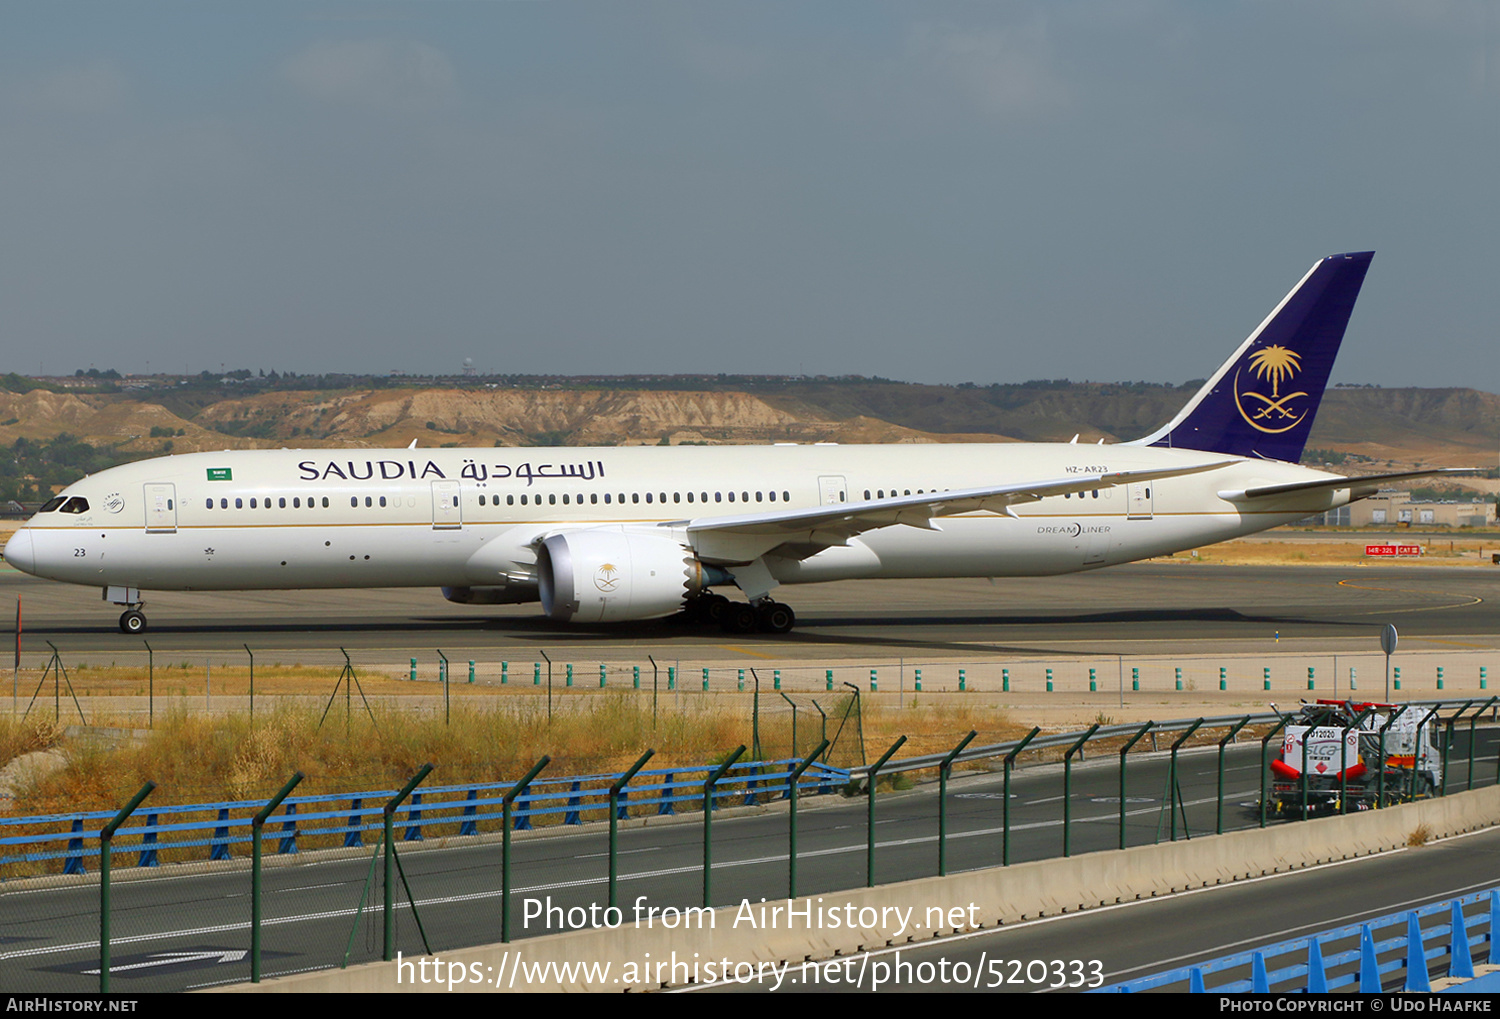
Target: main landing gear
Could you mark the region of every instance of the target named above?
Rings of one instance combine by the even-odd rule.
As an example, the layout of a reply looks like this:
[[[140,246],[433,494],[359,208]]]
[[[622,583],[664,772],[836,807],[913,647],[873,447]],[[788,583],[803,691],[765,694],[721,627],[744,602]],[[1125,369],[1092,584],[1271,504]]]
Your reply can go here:
[[[147,620],[143,613],[137,609],[132,608],[127,610],[119,617],[119,627],[122,632],[128,634],[141,634],[147,629]]]
[[[735,602],[719,594],[707,594],[690,600],[685,607],[682,617],[685,622],[700,624],[717,624],[728,634],[749,634],[755,632],[782,634],[790,632],[795,627],[795,614],[791,607],[767,598],[755,604]]]

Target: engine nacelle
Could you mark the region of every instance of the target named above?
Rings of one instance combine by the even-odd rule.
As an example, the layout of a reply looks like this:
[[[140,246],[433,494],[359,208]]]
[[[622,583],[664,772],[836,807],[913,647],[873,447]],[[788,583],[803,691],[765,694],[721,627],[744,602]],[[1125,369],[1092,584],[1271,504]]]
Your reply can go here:
[[[673,538],[602,530],[587,530],[553,534],[544,540],[538,554],[538,583],[543,608],[549,619],[587,623],[646,619],[666,616],[680,610],[689,595],[716,581],[724,572],[702,564],[688,547]]]
[[[463,604],[486,605],[523,603],[538,600],[539,595],[536,587],[520,585],[444,587],[440,591],[447,601]]]

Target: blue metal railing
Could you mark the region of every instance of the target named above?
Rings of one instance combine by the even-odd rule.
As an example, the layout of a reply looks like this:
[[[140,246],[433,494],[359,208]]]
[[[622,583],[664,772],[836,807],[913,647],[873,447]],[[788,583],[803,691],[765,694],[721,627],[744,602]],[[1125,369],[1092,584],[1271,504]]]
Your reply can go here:
[[[138,853],[137,866],[158,867],[162,851],[206,850],[207,859],[228,860],[234,847],[251,844],[251,819],[265,801],[243,800],[157,807],[146,813],[145,823],[119,829],[114,840],[114,854]],[[364,833],[383,829],[382,805],[394,795],[388,789],[287,798],[266,825],[262,841],[276,841],[278,854],[296,854],[299,838],[332,836],[334,846],[362,846]],[[0,831],[41,827],[55,830],[0,836],[0,866],[64,860],[64,873],[82,874],[87,858],[99,856],[99,831],[115,814],[114,810],[0,818]],[[440,825],[457,826],[456,836],[478,835],[481,822],[502,822],[502,799],[515,783],[495,782],[424,788],[394,819],[405,841],[423,841],[425,829]],[[564,825],[583,825],[586,811],[607,818],[610,786],[619,774],[595,774],[534,780],[516,800],[513,825],[518,830],[532,829],[537,821],[556,819]],[[621,796],[619,817],[675,814],[679,805],[701,808],[704,778],[713,770],[710,765],[639,772]],[[789,775],[799,761],[792,759],[736,764],[714,792],[713,806],[750,805],[790,796]],[[799,794],[831,793],[849,781],[849,771],[817,764],[798,779]]]
[[[1186,991],[1197,993],[1331,992],[1347,987],[1366,994],[1398,989],[1410,992],[1431,991],[1431,962],[1446,960],[1445,975],[1461,979],[1474,979],[1473,949],[1487,941],[1484,957],[1489,964],[1500,964],[1500,888],[1407,911],[1395,913],[1361,924],[1351,925],[1198,964],[1101,988],[1097,992]]]

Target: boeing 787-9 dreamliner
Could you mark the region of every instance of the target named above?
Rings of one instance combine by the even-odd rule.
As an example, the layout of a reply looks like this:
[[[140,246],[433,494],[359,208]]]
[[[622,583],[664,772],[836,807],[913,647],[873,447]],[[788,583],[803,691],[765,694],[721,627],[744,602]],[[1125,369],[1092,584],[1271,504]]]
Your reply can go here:
[[[143,592],[435,586],[451,601],[473,604],[538,602],[551,620],[579,623],[642,620],[683,613],[688,620],[717,622],[731,632],[789,632],[796,616],[772,595],[782,585],[852,579],[1040,576],[1088,570],[1206,545],[1291,522],[1374,494],[1379,483],[1438,471],[1347,478],[1297,465],[1373,253],[1338,254],[1318,261],[1171,422],[1145,438],[1118,444],[1057,443],[664,447],[542,449],[256,450],[176,455],[122,465],[80,480],[52,498],[7,542],[5,561],[37,577],[100,587],[104,600],[126,607],[118,623],[126,633],[144,632]],[[739,588],[746,601],[731,600],[712,588]]]

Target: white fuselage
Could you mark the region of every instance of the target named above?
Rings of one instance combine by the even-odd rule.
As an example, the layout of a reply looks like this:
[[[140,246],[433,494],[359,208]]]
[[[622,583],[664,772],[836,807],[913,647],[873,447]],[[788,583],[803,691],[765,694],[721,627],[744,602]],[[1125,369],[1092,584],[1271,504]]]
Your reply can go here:
[[[1348,490],[1304,492],[1258,503],[1253,510],[1220,497],[1221,492],[1333,477],[1293,465],[1156,447],[1020,443],[862,446],[814,445],[778,446],[229,451],[172,456],[116,467],[79,481],[60,495],[87,499],[87,511],[38,513],[17,533],[5,550],[11,564],[37,576],[79,584],[149,590],[235,590],[397,586],[476,587],[534,582],[537,539],[558,532],[604,528],[651,532],[688,541],[686,523],[696,519],[796,509],[1029,479],[1162,468],[1227,459],[1228,466],[1193,474],[1044,499],[1015,507],[1013,515],[985,511],[937,518],[938,531],[898,524],[873,530],[804,558],[767,556],[774,579],[783,584],[862,578],[998,577],[1060,574],[1160,555],[1259,531],[1346,503]]]

